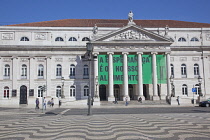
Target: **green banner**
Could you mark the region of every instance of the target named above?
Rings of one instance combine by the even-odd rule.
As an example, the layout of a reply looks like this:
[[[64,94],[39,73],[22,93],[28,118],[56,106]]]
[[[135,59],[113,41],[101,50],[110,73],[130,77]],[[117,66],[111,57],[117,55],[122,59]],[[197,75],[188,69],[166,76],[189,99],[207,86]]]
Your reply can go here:
[[[138,82],[138,56],[136,55],[128,55],[127,57],[128,67],[127,65],[128,71],[128,84],[137,84]],[[113,55],[113,74],[114,84],[123,84],[123,55]],[[150,55],[142,55],[142,70],[143,80],[143,84],[152,84],[152,56]],[[99,84],[108,84],[108,68],[109,70],[108,63],[108,55],[99,55],[98,58]],[[158,83],[166,83],[166,66],[165,55],[156,55],[157,69],[157,73]]]

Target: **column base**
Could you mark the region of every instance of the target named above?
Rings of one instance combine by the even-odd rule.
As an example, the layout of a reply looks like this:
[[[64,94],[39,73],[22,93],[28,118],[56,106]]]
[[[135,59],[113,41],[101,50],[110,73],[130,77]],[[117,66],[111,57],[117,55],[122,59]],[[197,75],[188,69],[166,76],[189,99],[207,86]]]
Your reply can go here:
[[[160,100],[159,96],[155,95],[156,96],[152,96],[152,100],[156,101],[154,100]]]
[[[109,96],[108,99],[108,101],[115,101],[115,97],[113,96]]]
[[[168,96],[162,95],[160,96],[160,100],[165,100],[167,97]]]
[[[137,99],[138,101],[141,96],[143,102],[145,100],[145,97],[142,95],[138,96],[137,95]]]

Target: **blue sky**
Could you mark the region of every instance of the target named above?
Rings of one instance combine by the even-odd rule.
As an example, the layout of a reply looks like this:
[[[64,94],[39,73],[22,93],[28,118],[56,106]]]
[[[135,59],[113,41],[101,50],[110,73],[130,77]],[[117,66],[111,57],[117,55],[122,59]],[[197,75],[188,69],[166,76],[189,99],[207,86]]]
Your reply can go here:
[[[134,14],[134,19],[155,19],[176,20],[196,22],[206,23],[210,23],[210,0],[0,0],[0,25],[36,22],[45,21],[64,19],[127,19],[127,16],[130,10],[132,10]]]

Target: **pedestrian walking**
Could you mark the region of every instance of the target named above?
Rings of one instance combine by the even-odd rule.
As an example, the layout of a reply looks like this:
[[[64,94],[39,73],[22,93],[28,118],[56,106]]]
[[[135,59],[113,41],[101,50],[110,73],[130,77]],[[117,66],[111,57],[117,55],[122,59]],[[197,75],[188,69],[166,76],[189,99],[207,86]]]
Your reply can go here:
[[[177,102],[179,106],[180,104],[180,100],[178,95],[177,97]]]
[[[54,104],[54,101],[52,97],[51,101],[51,105],[53,108]]]
[[[126,96],[125,101],[125,106],[128,106],[128,98]]]
[[[39,109],[39,98],[36,98],[36,102],[35,100],[36,105],[35,109]]]
[[[44,96],[43,103],[43,107],[46,111],[46,106],[47,102]]]
[[[59,99],[59,108],[61,105],[61,99]]]

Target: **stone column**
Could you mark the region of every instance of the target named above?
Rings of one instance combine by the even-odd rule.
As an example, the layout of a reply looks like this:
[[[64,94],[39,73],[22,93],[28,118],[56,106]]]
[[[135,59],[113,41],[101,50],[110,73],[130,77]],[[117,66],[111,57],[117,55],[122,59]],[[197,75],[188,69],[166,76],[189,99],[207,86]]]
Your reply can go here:
[[[12,60],[12,89],[16,89],[18,93],[18,88],[19,89],[17,86],[17,82],[18,84],[17,80],[19,71],[20,70],[18,66],[18,58],[17,57],[13,57]],[[18,94],[16,95],[19,96]]]
[[[99,89],[98,74],[98,55],[99,53],[94,52],[93,57],[94,55],[94,95],[95,99],[94,97],[94,102],[97,101],[99,101]]]
[[[166,59],[167,73],[167,99],[169,99],[171,95],[171,87],[170,78],[171,74],[170,61],[170,53],[168,53],[170,52],[166,53]]]
[[[124,52],[122,53],[123,55],[123,82],[124,90],[123,88],[124,92],[123,97],[124,102],[126,97],[127,97],[129,102],[130,98],[128,94],[129,93],[128,86],[128,69],[127,56],[128,52]]]
[[[145,100],[145,98],[143,94],[143,82],[142,67],[142,56],[143,52],[137,52],[138,56],[138,85],[137,98],[138,101],[139,97],[140,97],[143,99],[141,100]]]
[[[114,101],[115,100],[114,97],[113,87],[114,83],[113,74],[113,54],[115,53],[111,52],[106,53],[108,54],[109,62],[108,66],[109,64],[109,92],[108,101]]]
[[[46,77],[46,86],[47,88],[45,93],[44,96],[46,95],[46,97],[56,97],[56,95],[52,95],[51,92],[51,70],[52,72],[51,65],[51,57],[47,57],[46,60],[46,66],[44,68],[44,80]]]
[[[1,70],[0,68],[0,74],[1,72],[0,76],[0,80],[3,80],[4,78],[3,74],[4,76],[4,71],[5,65],[3,65],[2,60],[3,62],[3,58],[1,56],[0,59],[0,66],[2,66]],[[11,77],[11,71],[9,76],[11,80],[12,75]],[[11,64],[10,66],[10,72],[11,70]]]
[[[153,95],[152,99],[155,100],[160,100],[159,96],[158,98],[157,85],[157,70],[156,66],[157,68],[156,61],[156,54],[158,53],[155,52],[150,53],[152,54],[152,64],[153,78]]]

